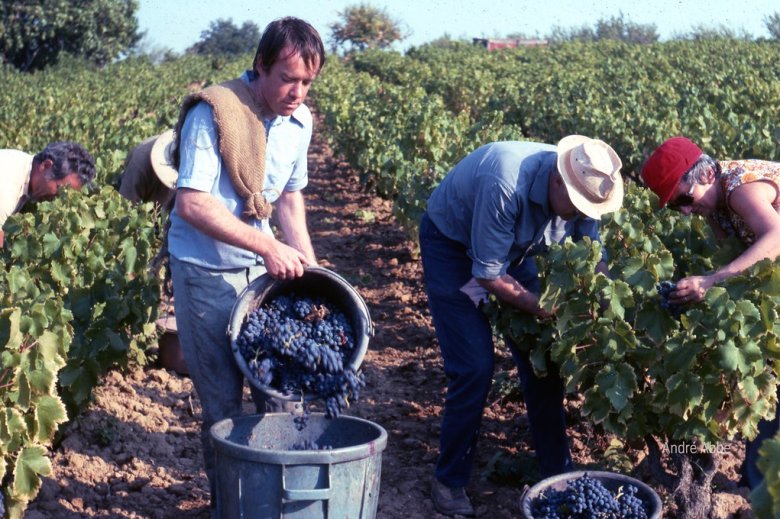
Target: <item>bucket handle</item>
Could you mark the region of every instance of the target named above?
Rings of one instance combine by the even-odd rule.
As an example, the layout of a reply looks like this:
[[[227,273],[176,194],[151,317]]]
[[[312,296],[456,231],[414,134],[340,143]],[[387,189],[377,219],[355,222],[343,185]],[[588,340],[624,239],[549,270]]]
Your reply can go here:
[[[287,489],[286,486],[284,475],[282,477],[282,488],[283,498],[287,501],[314,501],[329,500],[331,496],[331,491],[330,476],[328,476],[328,487],[320,489]]]

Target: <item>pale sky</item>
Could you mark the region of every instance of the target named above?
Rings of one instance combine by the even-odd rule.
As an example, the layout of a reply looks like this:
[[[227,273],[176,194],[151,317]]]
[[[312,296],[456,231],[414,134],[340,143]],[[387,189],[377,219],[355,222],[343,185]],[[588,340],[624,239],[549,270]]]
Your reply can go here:
[[[454,38],[501,36],[513,33],[544,36],[555,26],[566,28],[593,27],[598,20],[617,16],[622,12],[629,21],[642,24],[655,24],[661,39],[688,32],[693,26],[719,27],[723,24],[738,30],[744,29],[755,37],[769,37],[763,18],[780,11],[780,3],[775,0],[645,0],[641,1],[567,0],[320,0],[141,0],[138,15],[140,29],[147,32],[147,44],[181,52],[199,40],[201,32],[208,29],[210,21],[230,18],[237,27],[250,20],[262,30],[272,20],[289,15],[305,19],[319,31],[327,47],[330,36],[329,25],[340,20],[339,13],[347,7],[363,3],[385,9],[410,34],[396,49],[402,51],[411,46],[425,44],[446,34]]]

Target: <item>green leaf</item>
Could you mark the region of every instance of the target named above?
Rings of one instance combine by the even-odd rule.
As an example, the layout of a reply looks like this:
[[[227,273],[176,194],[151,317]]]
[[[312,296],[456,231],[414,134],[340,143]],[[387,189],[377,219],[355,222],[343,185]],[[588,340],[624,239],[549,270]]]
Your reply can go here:
[[[674,319],[668,312],[660,308],[656,302],[649,304],[645,303],[636,314],[635,329],[643,331],[654,343],[658,345],[663,344],[668,336],[679,327],[679,322]]]
[[[741,355],[738,348],[736,346],[733,341],[728,341],[719,345],[717,350],[718,352],[718,366],[725,371],[732,372],[736,370],[741,363]]]
[[[612,366],[605,366],[596,377],[596,383],[608,398],[613,408],[618,412],[622,411],[627,404],[631,395],[636,387],[636,378],[633,369],[629,366],[623,364],[616,368]]]
[[[67,416],[65,407],[61,400],[55,396],[45,395],[37,402],[35,411],[37,422],[37,439],[42,443],[46,444],[52,440],[59,424],[63,423],[67,421]]]
[[[50,232],[45,234],[42,239],[43,249],[43,254],[47,257],[53,256],[56,251],[60,248],[60,241],[57,236]]]
[[[752,404],[756,402],[760,396],[760,392],[756,384],[752,378],[746,378],[739,385],[740,390],[742,395],[748,404]]]
[[[621,319],[625,318],[625,307],[629,308],[634,306],[633,297],[633,293],[630,287],[627,283],[617,280],[607,287],[603,289],[602,294],[603,299],[608,303],[604,313],[605,317]]]
[[[692,409],[700,403],[703,395],[703,386],[698,376],[691,373],[676,373],[669,378],[665,385],[668,391],[669,395],[668,405],[669,411],[687,419]]]
[[[41,485],[41,476],[50,476],[52,468],[50,461],[46,456],[46,451],[42,446],[33,445],[22,449],[19,454],[15,462],[13,486],[13,491],[18,495],[24,498],[31,499],[35,497]]]

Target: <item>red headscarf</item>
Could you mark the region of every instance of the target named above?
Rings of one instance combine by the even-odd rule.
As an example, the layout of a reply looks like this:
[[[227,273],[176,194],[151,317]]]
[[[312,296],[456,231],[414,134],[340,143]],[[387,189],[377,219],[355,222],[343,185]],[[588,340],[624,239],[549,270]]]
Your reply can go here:
[[[702,150],[690,140],[680,135],[667,140],[652,153],[645,165],[641,175],[645,184],[659,196],[659,207],[664,207],[672,197],[683,175],[689,170],[702,154]]]

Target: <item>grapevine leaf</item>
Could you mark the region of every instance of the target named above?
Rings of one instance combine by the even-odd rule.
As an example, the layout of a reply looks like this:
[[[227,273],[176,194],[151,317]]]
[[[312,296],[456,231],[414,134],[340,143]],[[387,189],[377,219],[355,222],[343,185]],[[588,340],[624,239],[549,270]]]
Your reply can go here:
[[[651,273],[645,269],[644,260],[640,257],[631,257],[623,264],[622,279],[632,287],[638,287],[647,290],[655,285],[655,280]]]
[[[663,357],[663,366],[673,366],[675,371],[683,372],[691,370],[695,363],[697,356],[702,352],[703,348],[701,343],[694,341],[686,341],[684,336],[675,336],[666,343],[665,351]]]
[[[61,262],[55,260],[51,262],[50,266],[52,279],[59,283],[63,285],[67,285],[69,281],[69,276],[68,272]]]
[[[40,476],[47,476],[51,474],[51,465],[50,461],[46,456],[46,451],[42,446],[34,445],[21,449],[15,463],[13,487],[14,492],[19,496],[31,499],[36,495],[41,483]]]
[[[4,413],[0,416],[0,439],[8,452],[14,452],[20,448],[27,433],[27,425],[22,414],[16,408],[7,408]]]
[[[59,248],[61,243],[58,237],[50,232],[42,236],[43,254],[47,257],[52,256]]]
[[[644,304],[636,314],[635,329],[644,331],[647,337],[652,340],[655,344],[662,344],[673,330],[679,328],[679,323],[666,311],[658,307],[657,303]]]
[[[773,510],[774,502],[780,503],[780,478],[773,477],[774,490],[775,494],[770,494],[768,489],[769,485],[768,481],[770,478],[766,474],[760,485],[752,490],[749,495],[752,514],[759,519],[775,519],[780,516],[780,509],[776,512]]]
[[[681,372],[673,374],[665,384],[668,391],[668,403],[669,411],[678,415],[687,420],[687,418],[694,407],[700,403],[703,395],[703,386],[701,381],[698,376],[692,373]]]
[[[128,245],[127,240],[123,242],[124,256],[124,264],[125,272],[131,273],[135,271],[136,262],[137,258],[137,252],[136,247],[132,245],[131,241]]]
[[[623,319],[625,316],[625,307],[633,307],[633,293],[630,286],[627,283],[617,280],[602,290],[601,294],[603,299],[607,304],[604,314],[607,318],[612,318]]]
[[[43,443],[50,441],[54,435],[59,424],[64,423],[67,419],[66,410],[61,400],[55,396],[45,395],[38,401],[35,409],[38,430],[37,435],[39,441]]]
[[[584,392],[585,399],[582,410],[583,414],[590,417],[593,422],[597,424],[602,423],[607,417],[611,410],[611,406],[608,400],[604,398],[604,397],[597,388],[593,387]]]
[[[754,404],[758,399],[760,395],[760,391],[755,382],[752,378],[745,378],[739,386],[742,394],[748,404]]]
[[[739,350],[733,341],[730,340],[719,345],[717,349],[718,353],[718,366],[727,372],[732,372],[736,370],[740,364],[741,356]]]
[[[623,410],[627,403],[636,386],[636,378],[633,369],[627,365],[623,364],[615,368],[612,366],[607,366],[602,369],[596,377],[596,382],[606,395],[615,410],[619,412]]]

